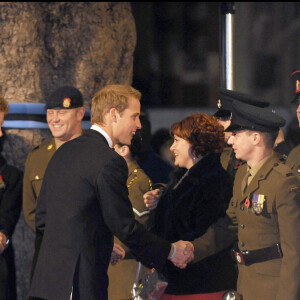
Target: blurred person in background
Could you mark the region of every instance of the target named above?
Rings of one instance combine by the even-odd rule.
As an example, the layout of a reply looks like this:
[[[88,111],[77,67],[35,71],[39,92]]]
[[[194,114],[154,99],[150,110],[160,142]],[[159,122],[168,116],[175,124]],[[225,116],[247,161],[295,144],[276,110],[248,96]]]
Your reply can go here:
[[[168,163],[173,167],[174,167],[174,155],[172,151],[170,151],[170,146],[172,145],[173,141],[168,129],[166,128],[163,128],[159,129],[152,135],[150,143],[155,153]]]
[[[286,161],[286,164],[291,167],[297,177],[300,178],[300,145],[296,145],[292,150],[289,155]],[[298,121],[298,125],[300,128],[300,71],[296,71],[291,74],[291,77],[296,84],[296,93],[294,98],[292,101],[293,104],[296,104],[296,113]]]
[[[140,131],[142,139],[142,146],[138,156],[137,161],[140,166],[149,177],[153,183],[161,183],[165,184],[168,183],[170,174],[172,170],[172,166],[155,153],[150,143],[151,139],[151,124],[146,114],[142,112],[140,116],[141,126],[142,126]]]
[[[149,211],[143,200],[143,196],[145,193],[153,188],[151,180],[140,167],[137,162],[136,159],[141,149],[142,143],[140,132],[138,131],[133,137],[130,145],[123,144],[119,143],[114,146],[116,152],[125,159],[128,167],[128,173],[127,186],[129,194],[129,199],[132,205],[135,219],[145,226],[146,228],[150,225],[148,224],[149,216]],[[108,299],[113,300],[127,299],[132,297],[131,291],[134,283],[139,263],[128,247],[127,247],[116,237],[114,237],[114,243],[118,245],[126,251],[125,259],[116,265],[110,264],[108,270],[109,281],[108,294]],[[142,265],[139,275],[139,279],[146,272],[147,268]]]
[[[233,181],[238,168],[243,162],[240,160],[236,159],[231,147],[227,142],[232,133],[225,130],[230,126],[231,122],[232,110],[232,102],[235,100],[256,106],[263,107],[269,106],[268,102],[258,100],[247,94],[219,87],[218,89],[220,98],[218,99],[217,106],[218,108],[214,115],[218,120],[220,124],[224,127],[225,133],[225,145],[223,151],[221,155],[221,163],[224,169],[228,171]]]

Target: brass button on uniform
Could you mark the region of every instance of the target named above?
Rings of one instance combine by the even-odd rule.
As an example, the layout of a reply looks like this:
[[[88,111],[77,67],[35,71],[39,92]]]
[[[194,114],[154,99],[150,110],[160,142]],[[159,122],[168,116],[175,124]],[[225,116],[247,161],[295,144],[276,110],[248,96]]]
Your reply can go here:
[[[245,227],[245,225],[243,224],[241,224],[241,228],[244,229]]]
[[[241,242],[241,247],[244,247],[245,245],[245,243],[243,242]]]

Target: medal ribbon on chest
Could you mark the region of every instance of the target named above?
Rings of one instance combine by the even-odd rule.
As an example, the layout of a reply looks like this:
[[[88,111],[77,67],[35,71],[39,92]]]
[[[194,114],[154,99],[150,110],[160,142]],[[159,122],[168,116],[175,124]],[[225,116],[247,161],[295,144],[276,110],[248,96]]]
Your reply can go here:
[[[263,207],[265,199],[265,195],[261,194],[255,194],[253,195],[252,204],[252,209],[254,213],[259,214],[263,211]]]

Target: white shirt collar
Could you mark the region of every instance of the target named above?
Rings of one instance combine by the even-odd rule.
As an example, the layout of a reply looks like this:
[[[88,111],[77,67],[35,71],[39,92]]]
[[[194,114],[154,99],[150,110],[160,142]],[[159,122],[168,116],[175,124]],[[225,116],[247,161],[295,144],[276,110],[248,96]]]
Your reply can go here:
[[[107,141],[110,148],[113,148],[112,140],[111,139],[107,133],[100,127],[97,125],[93,124],[90,129],[96,130],[97,131],[104,136],[104,137]]]

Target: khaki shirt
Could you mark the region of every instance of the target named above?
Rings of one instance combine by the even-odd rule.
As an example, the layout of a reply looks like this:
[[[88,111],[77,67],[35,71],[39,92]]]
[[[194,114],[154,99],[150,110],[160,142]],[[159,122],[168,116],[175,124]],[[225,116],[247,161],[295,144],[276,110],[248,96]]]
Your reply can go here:
[[[35,230],[35,215],[37,200],[37,198],[39,195],[46,168],[49,162],[56,150],[54,139],[51,140],[44,142],[39,146],[32,150],[27,157],[25,165],[25,170],[23,182],[23,205],[24,217],[27,224],[34,232]]]

